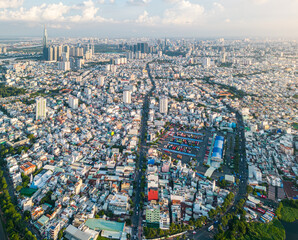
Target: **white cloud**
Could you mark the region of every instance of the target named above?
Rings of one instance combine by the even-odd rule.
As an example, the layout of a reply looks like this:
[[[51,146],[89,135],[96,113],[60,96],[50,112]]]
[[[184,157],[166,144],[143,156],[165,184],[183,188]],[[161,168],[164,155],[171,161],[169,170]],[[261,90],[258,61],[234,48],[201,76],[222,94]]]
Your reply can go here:
[[[2,8],[6,9],[4,8],[15,8],[19,7],[23,5],[23,1],[25,0],[0,0],[0,9]]]
[[[221,11],[224,11],[224,6],[221,4],[217,2],[214,2],[213,4],[214,8],[215,8]]]
[[[128,0],[127,2],[132,5],[143,5],[147,4],[152,0]]]
[[[59,25],[59,23],[76,22],[96,22],[113,21],[111,20],[107,20],[97,14],[99,8],[97,8],[92,0],[86,0],[82,4],[69,6],[65,5],[61,2],[56,4],[43,4],[39,6],[34,6],[28,9],[21,7],[17,9],[9,10],[8,9],[0,10],[0,20],[5,21],[14,21],[35,22],[40,23],[49,22],[53,22],[53,24]],[[81,13],[76,15],[71,15],[71,10],[77,10]]]
[[[143,14],[142,14],[137,18],[136,23],[148,25],[153,25],[157,24],[160,20],[160,17],[156,16],[150,17],[148,12],[146,11],[144,11]]]
[[[204,13],[204,9],[201,5],[192,3],[188,0],[164,0],[167,2],[171,3],[171,7],[164,10],[162,16],[151,16],[146,10],[134,21],[139,24],[152,25],[167,25],[171,24],[178,25],[193,24],[197,23],[201,20]],[[128,19],[126,22],[130,22]]]
[[[9,10],[5,9],[1,11],[0,12],[0,20],[9,21],[24,21],[28,22],[33,21],[61,21],[65,20],[63,15],[69,11],[70,7],[62,4],[63,3],[59,3],[57,4],[48,4],[50,5],[43,4],[39,6],[34,6],[27,10],[26,9],[22,7],[17,10]]]
[[[168,24],[179,24],[177,25],[190,24],[197,23],[201,18],[204,13],[204,7],[198,4],[191,3],[190,1],[186,0],[182,0],[178,1],[175,1],[173,7],[165,10],[164,14],[163,23]]]

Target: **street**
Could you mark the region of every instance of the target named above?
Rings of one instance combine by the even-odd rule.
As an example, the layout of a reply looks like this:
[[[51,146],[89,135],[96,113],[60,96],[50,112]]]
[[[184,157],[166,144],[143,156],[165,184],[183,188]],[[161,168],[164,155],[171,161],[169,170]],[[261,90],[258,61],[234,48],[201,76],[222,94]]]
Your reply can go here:
[[[155,84],[151,75],[149,65],[148,63],[147,66],[148,75],[150,79],[153,86],[150,90],[145,96],[142,111],[141,129],[140,140],[139,155],[139,159],[137,167],[138,169],[142,169],[142,168],[147,151],[146,146],[146,137],[145,137],[147,130],[147,125],[149,109],[149,99],[155,89]],[[145,173],[142,171],[136,171],[136,175],[135,180],[136,184],[135,195],[134,204],[135,202],[135,208],[133,212],[132,223],[133,226],[132,231],[132,239],[141,239],[142,231],[141,233],[142,227],[141,228],[142,218],[142,209],[140,208],[141,192],[145,190],[143,189],[142,189],[140,184],[142,177]]]

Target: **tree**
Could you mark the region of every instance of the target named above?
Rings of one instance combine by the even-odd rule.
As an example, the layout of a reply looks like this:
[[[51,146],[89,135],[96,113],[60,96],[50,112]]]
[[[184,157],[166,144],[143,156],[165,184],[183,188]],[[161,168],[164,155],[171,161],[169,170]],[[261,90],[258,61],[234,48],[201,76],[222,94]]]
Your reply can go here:
[[[63,228],[59,231],[58,236],[58,238],[59,240],[62,239],[64,231],[65,231],[65,228]]]
[[[253,192],[253,188],[249,185],[247,187],[247,193],[249,194]]]

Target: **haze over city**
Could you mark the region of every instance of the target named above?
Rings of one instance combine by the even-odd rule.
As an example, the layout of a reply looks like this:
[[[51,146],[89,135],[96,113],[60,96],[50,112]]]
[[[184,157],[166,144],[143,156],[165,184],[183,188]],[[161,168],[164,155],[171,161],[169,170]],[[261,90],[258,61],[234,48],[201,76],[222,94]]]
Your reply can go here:
[[[39,36],[43,25],[47,24],[51,37],[168,37],[196,37],[200,38],[219,37],[270,37],[297,38],[298,6],[298,0],[189,0],[70,0],[50,0],[46,1],[32,0],[0,0],[0,30],[2,36],[33,37]]]
[[[0,0],[0,240],[158,240],[163,239],[186,240],[298,240],[298,74],[297,69],[298,49],[297,14],[298,0],[64,0]]]

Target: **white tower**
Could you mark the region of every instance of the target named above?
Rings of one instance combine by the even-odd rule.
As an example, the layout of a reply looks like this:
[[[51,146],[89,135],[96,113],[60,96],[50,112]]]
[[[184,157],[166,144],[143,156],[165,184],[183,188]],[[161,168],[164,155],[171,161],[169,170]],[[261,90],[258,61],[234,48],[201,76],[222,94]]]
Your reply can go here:
[[[162,113],[167,114],[168,110],[168,98],[166,97],[162,97],[160,100],[159,105],[159,109],[161,114]]]
[[[100,76],[99,79],[99,86],[102,86],[100,87],[104,86],[104,80],[105,80],[104,76]]]
[[[127,90],[126,89],[123,93],[123,102],[126,104],[130,104],[131,102],[131,92]]]
[[[46,105],[46,99],[44,98],[37,98],[36,101],[36,120],[40,119],[43,120],[46,118],[46,114],[47,110]]]
[[[69,106],[73,109],[77,109],[78,107],[78,98],[77,98],[73,96],[69,96],[69,102],[68,100]]]
[[[203,61],[203,66],[208,68],[208,66],[209,68],[211,64],[210,59],[211,58],[204,58]]]

